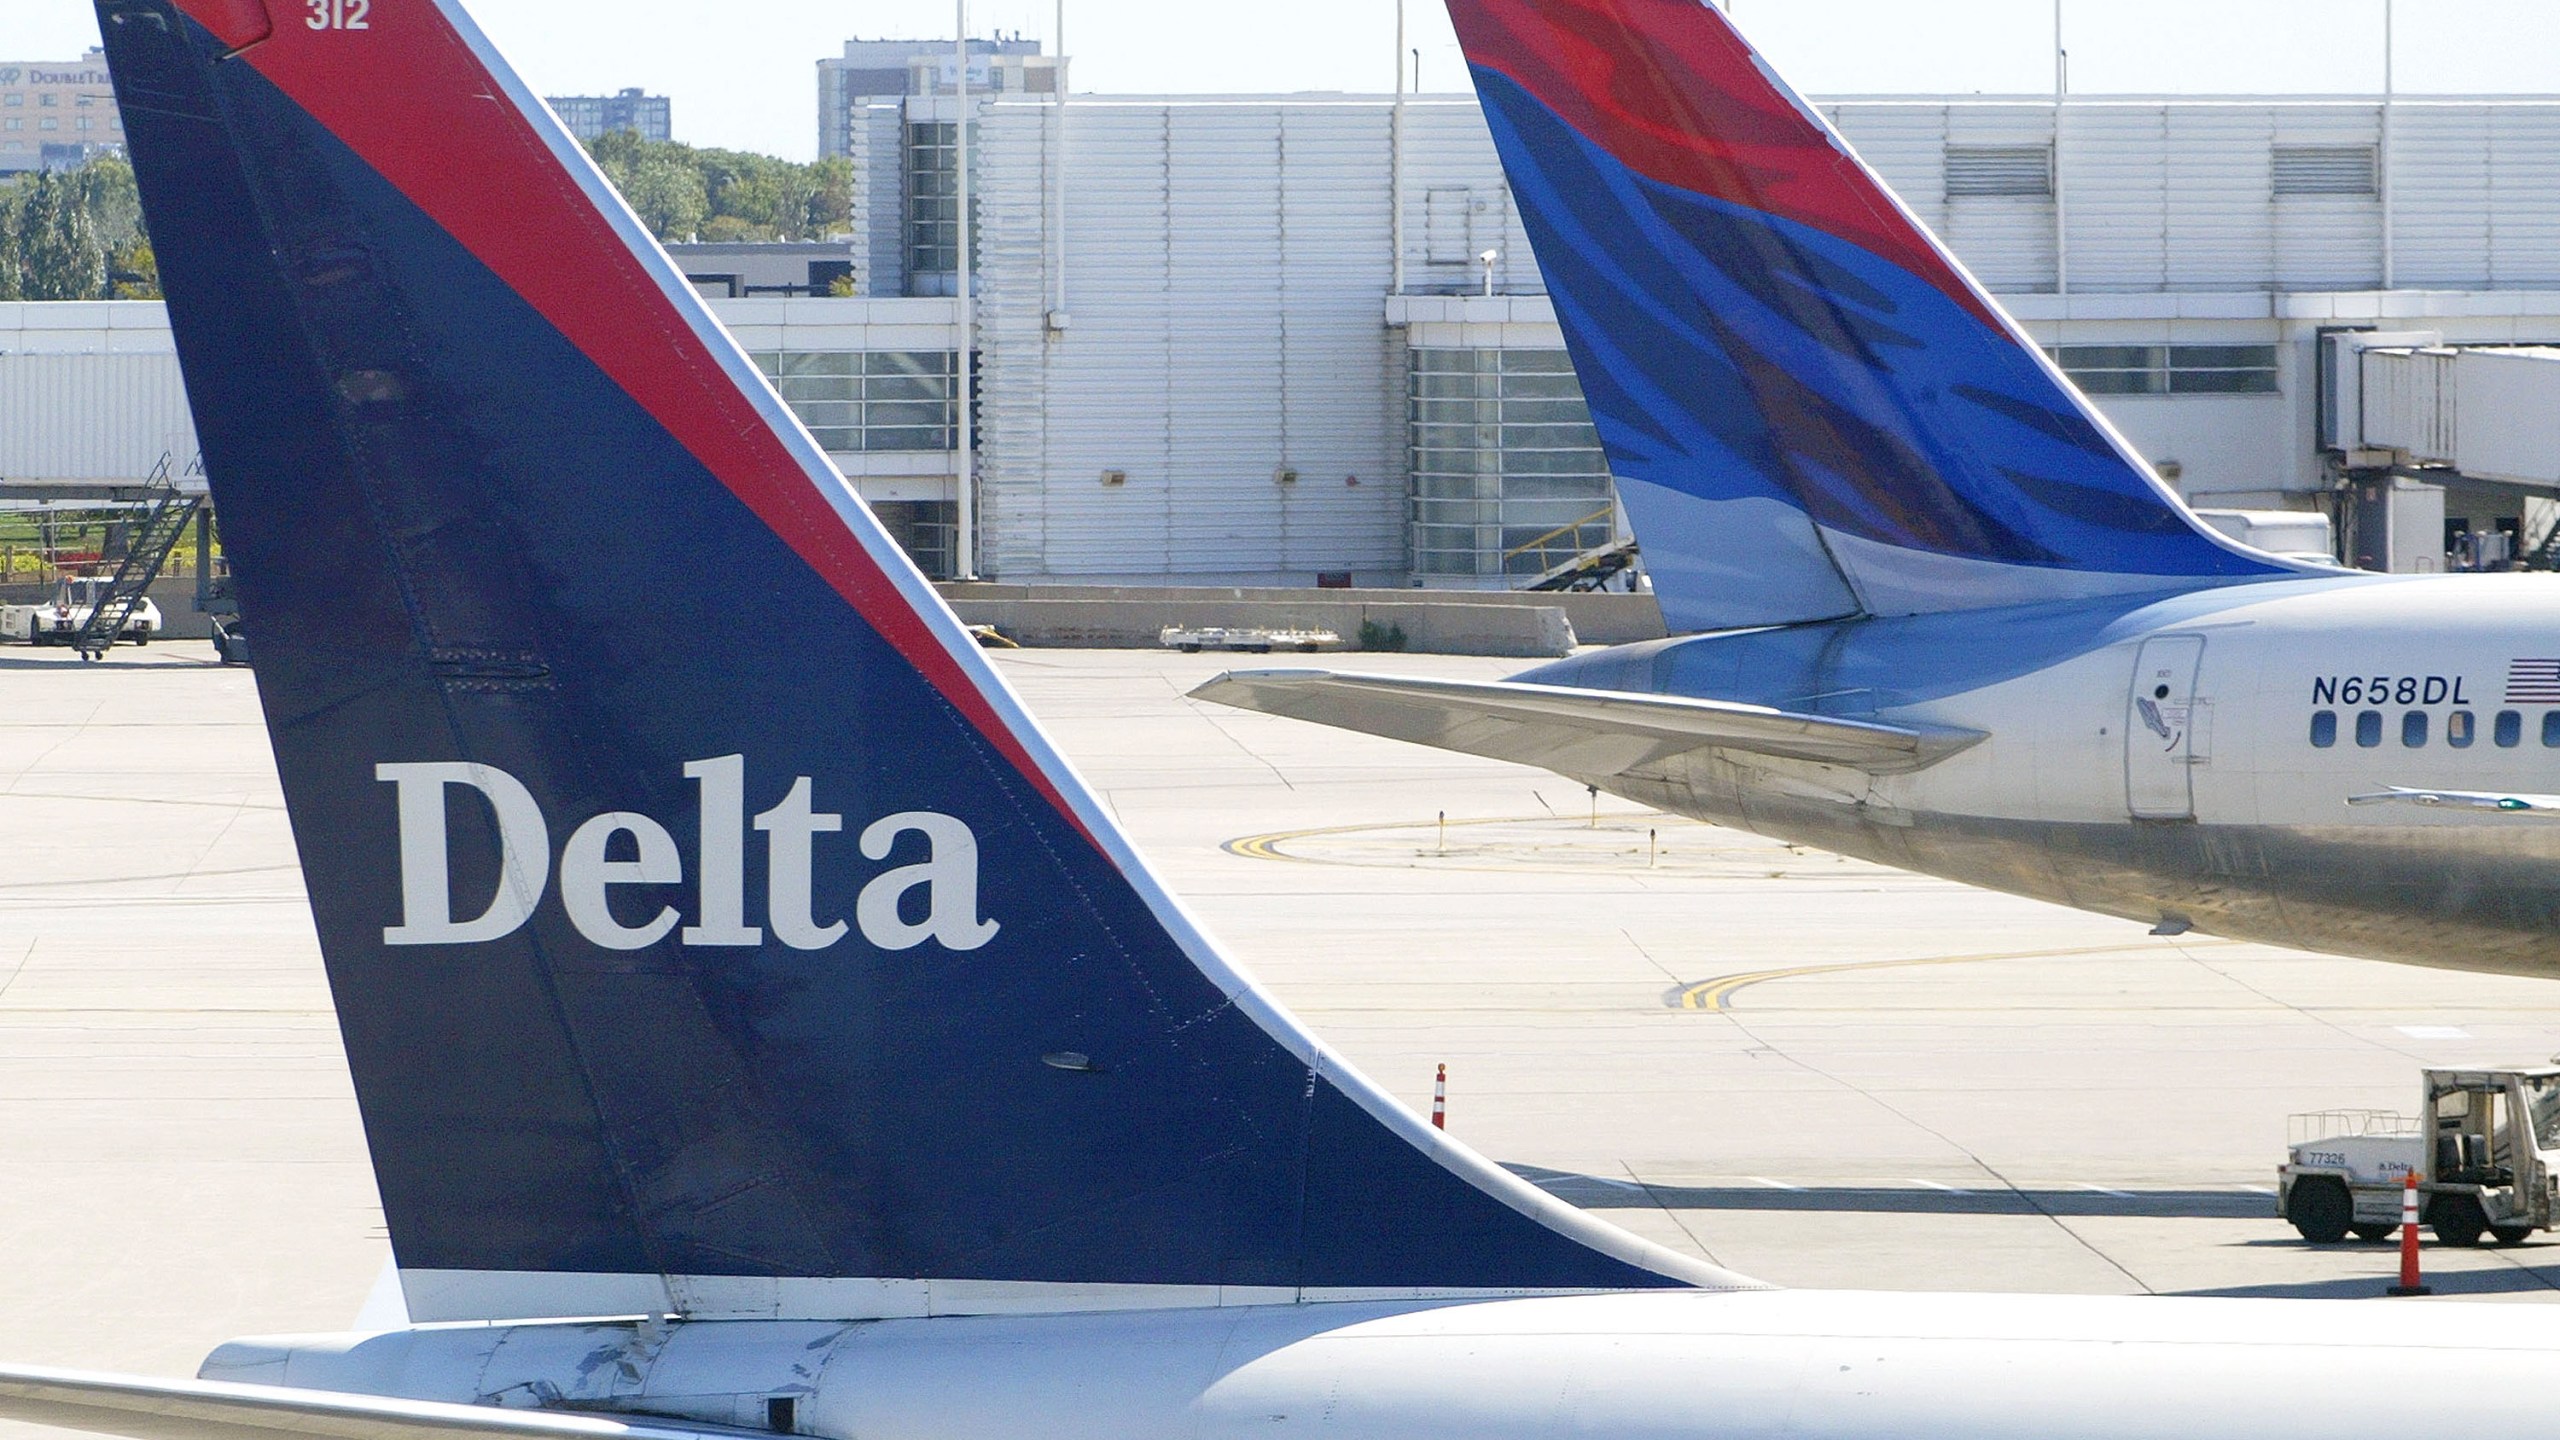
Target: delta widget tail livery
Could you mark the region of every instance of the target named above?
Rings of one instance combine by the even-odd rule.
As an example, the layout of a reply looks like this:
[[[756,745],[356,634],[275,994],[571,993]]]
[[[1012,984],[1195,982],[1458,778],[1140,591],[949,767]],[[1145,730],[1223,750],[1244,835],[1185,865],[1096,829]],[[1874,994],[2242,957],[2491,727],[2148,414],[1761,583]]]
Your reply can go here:
[[[1705,0],[1448,0],[1451,13],[1665,618],[1672,632],[1947,610],[2278,578],[2296,570],[2203,528],[1969,276]]]
[[[102,0],[98,8],[215,493],[402,1278],[418,1319],[636,1313],[834,1317],[1741,1284],[1585,1218],[1432,1132],[1303,1034],[1200,936],[841,479],[566,134],[454,6],[423,0],[261,5],[254,0]]]

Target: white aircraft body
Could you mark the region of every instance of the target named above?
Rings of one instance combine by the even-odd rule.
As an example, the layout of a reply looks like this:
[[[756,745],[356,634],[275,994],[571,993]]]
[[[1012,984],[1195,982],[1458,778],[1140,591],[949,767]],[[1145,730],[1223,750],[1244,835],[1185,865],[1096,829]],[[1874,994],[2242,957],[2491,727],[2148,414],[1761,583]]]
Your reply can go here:
[[[1595,423],[1674,638],[1575,658],[1484,687],[1294,670],[1233,674],[1201,688],[1202,698],[1532,765],[1672,812],[2158,926],[2376,958],[2529,974],[2560,972],[2560,838],[2543,825],[2560,782],[2560,586],[2549,576],[2387,578],[2243,548],[2199,521],[1873,173],[1747,51],[1660,15],[1567,3],[1529,15],[1460,3],[1453,11]],[[1415,398],[1420,438],[1504,418],[1456,385]]]
[[[2071,606],[2044,605],[1685,637],[1588,653],[1502,682],[1472,684],[1300,670],[1231,673],[1195,693],[1228,703],[1542,767],[1653,806],[1880,862],[2184,931],[2447,967],[2560,974],[2560,830],[2547,825],[2560,804],[2560,668],[2560,585],[2525,576],[2307,578]]]
[[[1063,1440],[1317,1436],[1347,1440],[1505,1440],[1560,1436],[1823,1437],[1827,1440],[2062,1436],[2077,1440],[2259,1440],[2334,1416],[2382,1431],[2440,1424],[2453,1375],[2493,1373],[2517,1383],[2475,1387],[2474,1413],[2517,1424],[2539,1413],[2532,1382],[2552,1374],[2560,1317],[2540,1306],[1761,1291],[1567,1297],[1453,1304],[1363,1304],[865,1322],[625,1323],[428,1330],[378,1337],[302,1338],[224,1346],[194,1383],[0,1371],[0,1410],[15,1417],[134,1435],[266,1439],[291,1433],[411,1440],[462,1432],[569,1440],[686,1440],[767,1432],[779,1400],[796,1434],[886,1440],[1037,1435]]]
[[[590,1440],[1333,1437],[1656,1436],[2243,1440],[2312,1423],[2407,1431],[2447,1420],[2529,1434],[2560,1371],[2560,1312],[2533,1307],[1780,1292],[1617,1231],[1496,1167],[1403,1109],[1275,1005],[1203,935],[563,130],[448,0],[98,0],[98,10],[257,664],[257,677],[411,1324],[377,1333],[246,1339],[219,1347],[192,1381],[0,1368],[0,1416],[141,1437]],[[1462,0],[1461,19],[1548,25],[1559,48],[1653,28],[1684,45],[1740,47],[1717,12],[1679,0]],[[1935,753],[1967,736],[1701,704],[1698,722],[1813,754]],[[721,616],[734,571],[759,574],[790,623],[666,644],[661,615]],[[709,546],[735,563],[671,573],[655,556]]]

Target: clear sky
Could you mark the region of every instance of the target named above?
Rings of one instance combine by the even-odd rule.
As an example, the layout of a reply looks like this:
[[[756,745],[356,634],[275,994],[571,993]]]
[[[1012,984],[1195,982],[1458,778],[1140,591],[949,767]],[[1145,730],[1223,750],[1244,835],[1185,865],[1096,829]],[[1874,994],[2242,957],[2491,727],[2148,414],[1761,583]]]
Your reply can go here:
[[[940,37],[951,34],[953,6],[930,0],[471,0],[472,11],[538,91],[600,94],[634,84],[671,97],[677,139],[806,158],[815,150],[814,61],[848,38]],[[1395,0],[1066,0],[1074,90],[1104,93],[1390,89],[1394,81]],[[2382,86],[2382,0],[2063,0],[2074,92],[2372,92]],[[2050,91],[2053,0],[1731,0],[1736,19],[1796,87],[1809,94]],[[2405,92],[2560,93],[2560,0],[2397,0],[2398,86]],[[78,0],[0,0],[0,62],[70,58],[96,40],[91,8]],[[1407,0],[1410,35],[1425,90],[1463,89],[1463,69],[1440,0]],[[970,0],[971,29],[1049,37],[1057,12],[1054,0]]]

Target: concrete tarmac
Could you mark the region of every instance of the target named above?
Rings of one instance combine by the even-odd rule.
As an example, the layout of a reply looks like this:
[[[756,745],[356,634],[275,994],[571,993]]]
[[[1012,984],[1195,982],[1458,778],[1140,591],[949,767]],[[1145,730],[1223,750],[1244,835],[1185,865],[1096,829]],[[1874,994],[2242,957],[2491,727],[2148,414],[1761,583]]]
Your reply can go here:
[[[2396,1265],[2389,1245],[2303,1246],[2271,1212],[2289,1112],[2346,1107],[2411,1108],[2421,1064],[2536,1062],[2560,1047],[2560,989],[2544,982],[2423,970],[2179,937],[1642,812],[1549,775],[1186,701],[1183,691],[1245,657],[1023,650],[998,662],[1174,888],[1255,974],[1353,1062],[1419,1108],[1445,1062],[1452,1134],[1622,1226],[1758,1277],[1793,1286],[2378,1297]],[[0,650],[0,1360],[182,1375],[229,1336],[349,1328],[374,1292],[389,1253],[252,683],[197,644],[167,644],[84,665],[65,651]],[[2523,1301],[2560,1299],[2560,1241],[2426,1254],[2441,1294]],[[1517,662],[1353,654],[1326,663],[1457,677],[1500,677]]]

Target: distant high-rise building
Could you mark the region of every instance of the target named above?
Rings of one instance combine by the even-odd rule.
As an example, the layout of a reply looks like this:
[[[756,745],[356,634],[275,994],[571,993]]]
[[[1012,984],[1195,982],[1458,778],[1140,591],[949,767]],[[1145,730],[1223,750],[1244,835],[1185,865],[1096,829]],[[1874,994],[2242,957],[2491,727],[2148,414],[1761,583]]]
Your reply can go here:
[[[546,97],[546,101],[572,133],[583,142],[591,142],[613,131],[633,131],[645,140],[664,142],[671,140],[670,100],[666,97],[649,95],[635,86],[611,96]]]
[[[121,148],[124,137],[103,52],[94,48],[76,62],[0,62],[0,175],[44,168],[71,168],[98,154]]]
[[[866,102],[955,93],[957,63],[952,42],[947,40],[846,41],[843,55],[818,61],[820,156],[848,156],[854,147],[853,126]],[[1016,36],[969,40],[969,89],[975,93],[1055,93],[1061,61],[1041,53],[1041,42]]]

